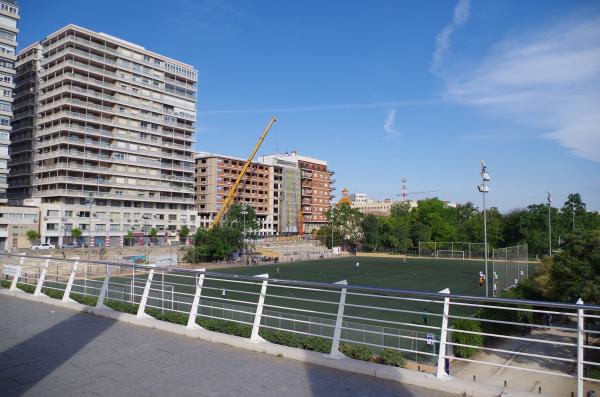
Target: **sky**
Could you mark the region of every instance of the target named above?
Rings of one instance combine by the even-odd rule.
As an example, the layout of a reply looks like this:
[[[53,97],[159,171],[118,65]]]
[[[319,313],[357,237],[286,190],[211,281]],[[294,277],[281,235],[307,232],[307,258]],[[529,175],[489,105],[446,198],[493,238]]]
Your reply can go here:
[[[74,0],[20,0],[21,14],[19,41],[21,49],[70,23],[118,37],[194,66],[199,71],[196,150],[247,157],[273,114],[278,120],[261,147],[259,154],[291,151],[326,160],[334,171],[338,198],[344,186],[352,192],[363,192],[376,199],[397,198],[404,176],[412,199],[434,196],[454,202],[482,204],[478,191],[480,159],[486,161],[491,180],[486,202],[504,212],[546,201],[546,191],[551,190],[555,205],[561,206],[569,193],[579,192],[590,210],[600,210],[600,1],[513,0],[345,1],[319,1],[119,0],[88,1]],[[432,195],[415,192],[437,190]]]

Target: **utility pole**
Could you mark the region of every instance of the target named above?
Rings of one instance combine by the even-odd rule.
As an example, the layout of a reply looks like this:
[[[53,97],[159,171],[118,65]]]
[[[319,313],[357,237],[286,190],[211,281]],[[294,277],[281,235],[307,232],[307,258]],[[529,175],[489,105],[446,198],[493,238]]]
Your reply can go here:
[[[484,161],[481,159],[481,166],[480,173],[482,180],[482,184],[477,186],[478,191],[482,193],[483,206],[484,226],[484,247],[485,269],[485,289],[486,297],[490,296],[489,295],[489,288],[488,265],[488,254],[487,231],[487,223],[486,206],[485,195],[489,192],[489,188],[486,184],[490,181],[490,177],[487,171],[487,167]]]
[[[551,217],[551,213],[552,195],[550,191],[547,191],[548,212],[548,229],[549,237],[548,235],[549,251],[549,256],[552,256],[552,236]]]

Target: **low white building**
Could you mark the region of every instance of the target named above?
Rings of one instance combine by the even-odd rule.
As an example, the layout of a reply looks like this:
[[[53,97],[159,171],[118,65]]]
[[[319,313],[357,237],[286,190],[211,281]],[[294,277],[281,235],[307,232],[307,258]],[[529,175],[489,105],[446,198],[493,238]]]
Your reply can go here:
[[[2,205],[0,208],[0,251],[8,250],[13,250],[29,248],[31,244],[27,238],[26,234],[28,230],[39,231],[39,208],[34,206],[12,206]]]

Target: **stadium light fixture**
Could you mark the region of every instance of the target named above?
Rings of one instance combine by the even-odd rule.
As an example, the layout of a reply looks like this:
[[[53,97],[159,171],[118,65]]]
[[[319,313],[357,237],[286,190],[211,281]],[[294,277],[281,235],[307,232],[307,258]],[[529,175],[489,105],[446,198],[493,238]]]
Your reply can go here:
[[[481,166],[480,173],[482,180],[482,184],[477,186],[478,191],[482,194],[483,207],[484,223],[484,247],[485,269],[485,289],[486,297],[490,296],[489,295],[489,288],[488,265],[488,255],[487,232],[487,220],[486,207],[485,194],[489,192],[489,187],[487,184],[491,179],[487,170],[487,166],[483,160],[481,160]]]
[[[548,212],[548,231],[549,235],[548,239],[549,247],[549,256],[552,256],[552,234],[551,219],[551,215],[552,195],[550,191],[547,191]]]

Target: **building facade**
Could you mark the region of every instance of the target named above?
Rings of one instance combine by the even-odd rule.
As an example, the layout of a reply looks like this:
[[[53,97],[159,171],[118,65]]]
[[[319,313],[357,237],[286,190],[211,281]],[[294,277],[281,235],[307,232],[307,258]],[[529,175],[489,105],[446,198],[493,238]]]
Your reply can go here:
[[[0,208],[0,251],[5,250],[7,251],[30,248],[31,243],[27,238],[27,230],[39,231],[39,218],[40,212],[38,207],[32,206],[14,206],[2,205]]]
[[[147,234],[151,228],[156,228],[159,236],[174,237],[183,225],[193,226],[195,222],[194,196],[194,161],[192,147],[194,142],[197,72],[193,67],[117,38],[73,25],[68,25],[21,52],[23,64],[28,63],[26,51],[38,46],[41,51],[39,76],[31,75],[38,87],[35,100],[36,120],[32,136],[33,164],[30,196],[40,199],[42,240],[61,244],[73,228],[80,228],[84,242],[89,239],[92,246],[123,245],[123,237],[133,231]],[[17,89],[24,91],[34,83],[24,78]],[[18,126],[25,118],[21,117],[14,122]]]
[[[8,200],[7,196],[9,167],[8,164],[10,158],[9,153],[11,122],[13,118],[13,109],[12,111],[17,40],[16,40],[18,31],[17,24],[19,18],[19,8],[16,1],[2,0],[0,2],[0,91],[1,95],[0,100],[0,204],[6,204]]]
[[[17,57],[15,83],[15,95],[13,105],[14,121],[12,127],[11,137],[8,184],[8,196],[9,202],[17,202],[32,196],[33,188],[33,146],[35,129],[37,121],[37,101],[41,56],[41,45],[36,43],[20,51]]]
[[[200,227],[208,228],[223,205],[226,198],[238,177],[247,160],[222,155],[203,153],[198,153],[195,158],[196,164],[196,206],[198,213],[198,223]],[[278,203],[274,196],[273,186],[277,177],[274,167],[258,162],[252,162],[238,187],[233,203],[245,203],[254,209],[261,227],[257,234],[263,236],[276,234],[277,229],[277,218],[276,214]]]
[[[334,189],[334,171],[329,169],[326,161],[299,155],[295,152],[282,154],[268,155],[259,157],[259,161],[269,164],[282,166],[282,184],[281,188],[282,198],[280,202],[280,221],[282,235],[288,230],[293,233],[295,223],[296,233],[310,233],[328,222],[324,213],[331,208],[332,193]]]

